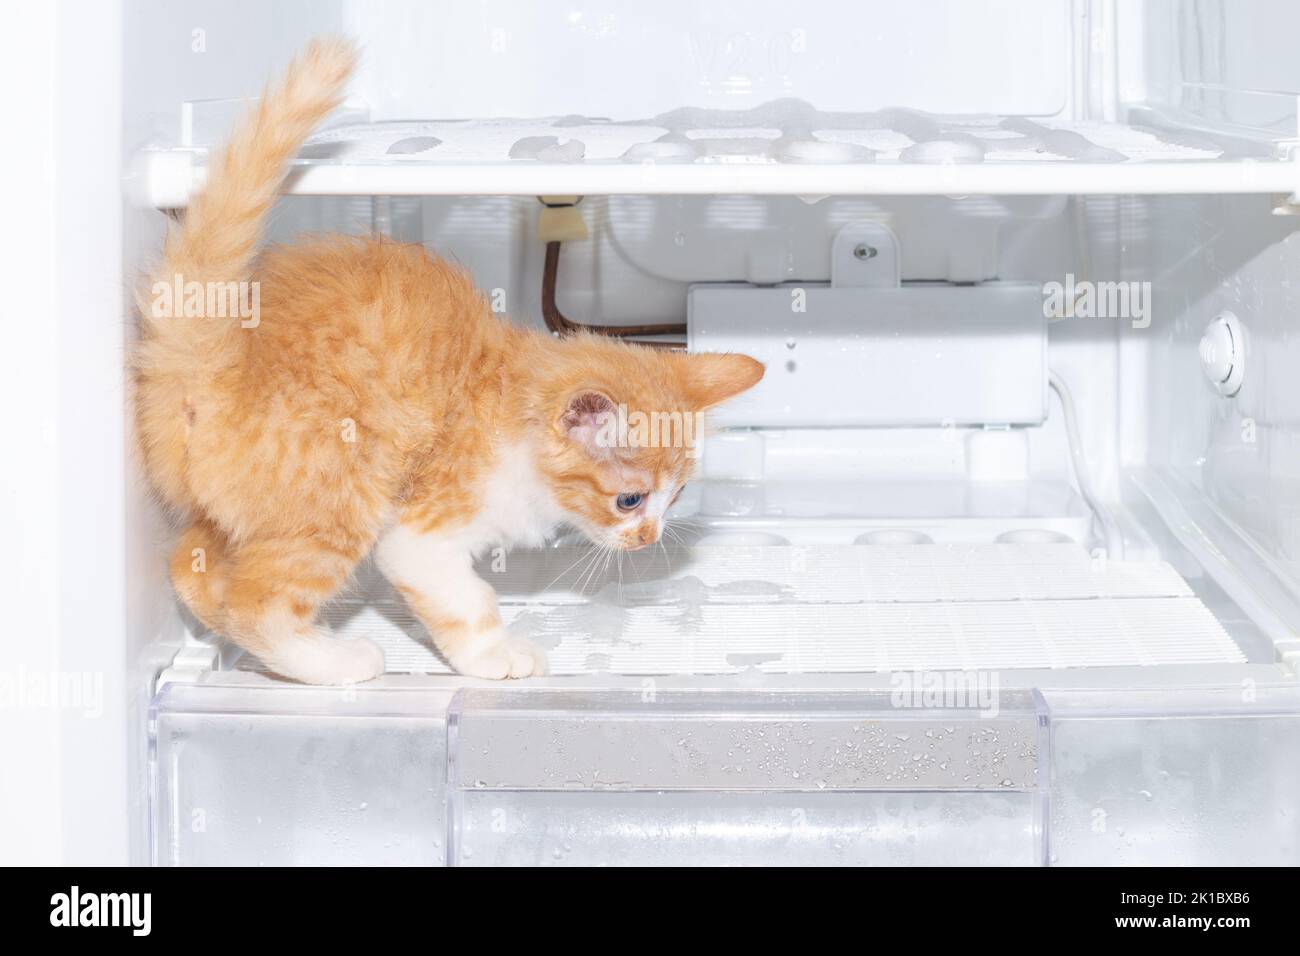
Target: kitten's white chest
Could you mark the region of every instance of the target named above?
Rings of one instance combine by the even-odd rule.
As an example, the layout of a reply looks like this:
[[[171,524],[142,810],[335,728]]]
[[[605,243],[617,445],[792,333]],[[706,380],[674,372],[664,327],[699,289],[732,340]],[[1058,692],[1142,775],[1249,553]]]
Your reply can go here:
[[[503,545],[532,547],[541,545],[564,517],[536,468],[532,450],[525,445],[504,446],[493,468],[485,480],[481,494],[481,508],[473,523],[473,536],[481,541],[483,546]]]

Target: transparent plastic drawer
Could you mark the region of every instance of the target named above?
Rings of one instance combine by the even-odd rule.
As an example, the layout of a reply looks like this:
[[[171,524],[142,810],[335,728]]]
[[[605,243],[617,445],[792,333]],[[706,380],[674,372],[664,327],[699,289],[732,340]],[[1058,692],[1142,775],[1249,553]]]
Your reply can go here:
[[[169,684],[159,694],[152,713],[153,860],[160,865],[442,864],[445,840],[446,715],[451,693],[438,691],[391,690],[376,692],[282,686],[258,688]]]
[[[157,697],[152,713],[153,855],[158,864],[741,865],[889,865],[1298,864],[1300,857],[1300,690],[1295,686],[1001,692],[994,707],[905,706],[890,691],[672,691],[407,686],[342,691],[269,684],[254,686],[168,684]]]
[[[1293,686],[1261,687],[1248,682],[1238,686],[1180,691],[1076,691],[1048,693],[1052,756],[1050,862],[1064,865],[1300,865],[1300,691]]]

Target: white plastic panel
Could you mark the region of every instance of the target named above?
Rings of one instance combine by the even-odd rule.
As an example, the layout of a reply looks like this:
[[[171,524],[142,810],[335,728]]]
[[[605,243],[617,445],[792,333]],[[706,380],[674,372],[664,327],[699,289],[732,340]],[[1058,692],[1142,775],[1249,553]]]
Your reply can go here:
[[[793,427],[1012,424],[1042,424],[1047,410],[1047,336],[1041,288],[1029,285],[992,283],[972,286],[918,285],[895,288],[854,288],[790,284],[769,288],[734,285],[696,285],[688,297],[688,344],[692,351],[740,352],[764,362],[768,371],[758,386],[714,412],[715,423],[728,426]]]
[[[1300,632],[1300,408],[1295,372],[1300,363],[1300,342],[1296,318],[1300,304],[1300,217],[1269,215],[1269,205],[1261,200],[1128,200],[1125,205],[1127,275],[1153,282],[1151,328],[1125,331],[1125,348],[1144,363],[1124,399],[1130,460],[1152,468],[1160,480],[1143,482],[1154,490],[1160,507],[1169,508],[1178,497],[1217,550],[1231,556],[1232,568],[1260,582],[1280,580],[1283,590],[1268,600],[1286,619],[1292,633]],[[1244,371],[1235,394],[1224,395],[1202,374],[1201,337],[1207,326],[1224,311],[1235,315],[1243,341]],[[1185,255],[1189,246],[1201,251],[1194,257]]]
[[[316,134],[300,152],[297,167],[283,191],[299,195],[514,195],[757,194],[814,196],[837,195],[1029,195],[1114,193],[1293,192],[1298,178],[1280,143],[1265,137],[1245,147],[1191,133],[1094,122],[1035,121],[1019,116],[934,114],[895,108],[866,112],[828,112],[802,100],[786,98],[760,104],[749,110],[677,108],[652,117],[617,119],[575,114],[524,119],[488,118],[359,123],[354,116]],[[205,175],[206,150],[172,146],[141,154],[137,201],[165,207],[182,207]],[[205,130],[203,146],[239,112],[231,100],[185,103],[181,128]]]
[[[1293,163],[1282,161],[1155,161],[1144,163],[1055,161],[1014,163],[874,163],[855,156],[852,146],[814,142],[801,148],[831,157],[819,162],[779,162],[765,157],[750,163],[656,161],[583,162],[534,159],[487,163],[350,162],[304,162],[285,183],[284,194],[321,196],[590,195],[851,195],[908,196],[953,195],[1028,196],[1118,194],[1292,194],[1300,177]],[[206,179],[200,156],[173,149],[140,154],[134,202],[161,208],[183,208]]]

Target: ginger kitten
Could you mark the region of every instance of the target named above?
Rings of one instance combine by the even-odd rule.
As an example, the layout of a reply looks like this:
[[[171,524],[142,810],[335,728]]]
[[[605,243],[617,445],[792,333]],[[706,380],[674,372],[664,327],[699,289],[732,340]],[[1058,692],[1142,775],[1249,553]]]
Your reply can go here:
[[[744,355],[671,353],[586,335],[560,340],[499,321],[465,272],[415,246],[377,238],[331,237],[254,254],[288,164],[312,129],[336,107],[355,63],[353,47],[341,40],[316,40],[296,58],[284,78],[237,127],[180,227],[168,236],[157,282],[259,283],[259,322],[160,315],[143,300],[144,333],[134,358],[136,419],[146,470],[164,500],[189,519],[170,563],[175,590],[201,622],[257,656],[277,674],[308,683],[362,682],[384,672],[383,652],[370,640],[339,640],[316,622],[317,612],[373,548],[378,566],[423,622],[443,656],[459,673],[488,678],[524,677],[545,672],[544,652],[501,626],[494,589],[474,573],[473,560],[493,546],[538,545],[561,523],[573,524],[598,543],[631,550],[659,540],[665,511],[693,472],[689,447],[618,447],[600,438],[614,408],[694,414],[757,384],[764,367]]]

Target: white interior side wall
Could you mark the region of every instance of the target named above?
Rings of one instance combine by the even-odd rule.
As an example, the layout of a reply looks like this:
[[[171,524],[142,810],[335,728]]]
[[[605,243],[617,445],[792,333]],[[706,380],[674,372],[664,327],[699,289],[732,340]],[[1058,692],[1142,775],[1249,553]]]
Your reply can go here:
[[[1125,343],[1126,357],[1146,367],[1145,381],[1133,381],[1126,391],[1122,411],[1126,424],[1125,464],[1166,469],[1202,492],[1215,508],[1282,567],[1293,583],[1300,583],[1300,362],[1300,219],[1272,215],[1266,198],[1209,198],[1127,199],[1127,274],[1153,280],[1155,319],[1149,331],[1132,331]],[[1238,395],[1221,397],[1202,374],[1198,345],[1207,323],[1225,309],[1237,315],[1246,332],[1245,376]]]
[[[6,444],[14,457],[0,472],[6,505],[0,509],[0,533],[6,543],[0,563],[6,607],[11,608],[3,644],[5,661],[0,677],[10,698],[0,712],[0,750],[7,766],[0,776],[0,843],[5,864],[57,862],[62,857],[61,714],[34,701],[30,706],[13,697],[30,676],[40,680],[58,672],[61,656],[58,644],[58,575],[51,541],[59,522],[57,407],[59,383],[58,335],[53,313],[57,307],[56,194],[48,158],[55,151],[57,122],[56,79],[57,15],[52,4],[30,7],[22,30],[0,31],[0,75],[9,89],[29,88],[31,95],[17,98],[15,122],[22,122],[30,149],[8,151],[3,169],[26,186],[11,197],[7,209],[23,226],[0,232],[0,255],[22,280],[7,284],[6,352],[22,360],[9,362],[0,382],[0,395],[7,410]]]

